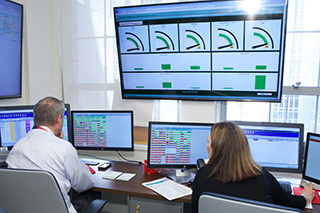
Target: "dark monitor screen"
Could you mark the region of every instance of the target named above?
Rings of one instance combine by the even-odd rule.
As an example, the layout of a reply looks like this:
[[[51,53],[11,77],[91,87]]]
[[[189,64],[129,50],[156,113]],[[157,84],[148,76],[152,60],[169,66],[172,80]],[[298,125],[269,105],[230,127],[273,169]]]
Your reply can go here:
[[[18,140],[22,138],[25,134],[31,130],[34,125],[33,105],[27,105],[23,106],[16,106],[0,107],[0,147],[7,147],[12,148]],[[69,126],[70,118],[69,120],[70,114],[70,105],[65,103],[65,110],[63,127],[64,139],[70,141],[70,130]]]
[[[207,139],[211,131],[212,124],[208,123],[190,123],[158,122],[149,122],[148,151],[148,167],[155,168],[196,168],[198,158],[204,159],[208,158],[207,147]]]
[[[71,111],[72,119],[72,125],[73,141],[74,145],[77,149],[98,150],[114,150],[133,151],[134,147],[133,146],[133,111]]]
[[[122,98],[177,99],[206,100],[230,100],[279,102],[281,98],[284,54],[285,46],[287,7],[287,0],[272,0],[256,1],[260,3],[252,15],[253,4],[248,6],[239,0],[216,0],[214,1],[200,1],[120,7],[114,7],[114,15],[118,54],[122,93]]]
[[[260,122],[245,122],[235,121],[242,129],[246,135],[248,140],[251,152],[253,159],[263,167],[270,171],[279,172],[286,172],[301,173],[302,171],[303,151],[304,153],[303,144],[304,124],[284,123]]]
[[[22,59],[22,34],[23,24],[22,26],[23,18],[23,5],[11,1],[5,0],[0,0],[0,77],[0,98],[12,98],[21,97],[21,87]]]
[[[306,145],[304,161],[303,178],[302,176],[303,179],[311,181],[315,183],[320,184],[320,174],[319,163],[320,143],[320,134],[312,133],[307,132],[307,136]]]

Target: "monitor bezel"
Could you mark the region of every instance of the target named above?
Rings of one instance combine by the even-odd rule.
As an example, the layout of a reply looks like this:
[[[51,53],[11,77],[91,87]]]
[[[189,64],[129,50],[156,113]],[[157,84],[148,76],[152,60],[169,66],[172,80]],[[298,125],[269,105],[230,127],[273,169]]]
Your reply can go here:
[[[207,0],[203,1],[177,2],[162,3],[148,4],[137,5],[123,6],[115,6],[113,9],[117,51],[119,72],[120,76],[120,80],[121,94],[122,99],[142,99],[177,100],[209,101],[230,101],[253,102],[261,102],[280,103],[282,98],[282,91],[284,67],[284,63],[286,44],[288,12],[288,0],[284,0],[284,5],[282,21],[283,22],[283,27],[280,32],[280,39],[284,41],[280,45],[281,50],[280,53],[282,56],[279,60],[279,66],[282,68],[279,72],[279,76],[277,79],[278,86],[276,91],[277,95],[270,97],[265,96],[260,98],[259,95],[252,96],[246,95],[241,94],[247,91],[236,91],[240,94],[232,96],[225,94],[220,96],[222,93],[230,91],[210,91],[214,93],[207,95],[184,95],[183,93],[195,94],[199,91],[187,90],[180,90],[178,89],[173,91],[161,89],[161,94],[156,94],[159,90],[155,89],[151,90],[146,90],[152,92],[152,94],[141,93],[138,91],[131,94],[130,92],[125,92],[124,84],[124,78],[123,73],[120,46],[119,31],[117,23],[116,10],[121,9],[147,7],[186,4],[194,4],[209,3],[213,1]],[[217,0],[222,2],[225,1],[237,1],[235,0]],[[246,16],[251,16],[249,12]],[[204,92],[205,90],[201,91]]]
[[[110,151],[134,151],[134,120],[133,122],[134,116],[133,118],[134,115],[132,110],[71,110],[71,132],[73,140],[72,143],[74,147],[78,150],[91,150]],[[118,114],[122,114],[126,113],[127,114],[129,113],[131,116],[131,147],[89,147],[75,146],[74,139],[74,114],[77,113],[97,113],[102,114],[100,113]]]
[[[17,98],[21,98],[22,96],[22,76],[23,58],[23,32],[24,14],[24,5],[20,3],[10,0],[2,0],[9,3],[17,5],[21,8],[21,28],[19,29],[21,33],[20,41],[21,39],[20,46],[20,62],[19,84],[20,88],[19,89],[19,94],[1,95],[0,94],[0,99],[6,99]]]
[[[67,124],[68,136],[68,140],[71,144],[72,142],[72,138],[73,140],[71,132],[71,109],[70,104],[66,103],[65,102],[65,106],[67,114]]]
[[[210,132],[214,123],[208,123],[188,122],[171,122],[153,121],[149,121],[148,130],[148,138],[147,157],[147,167],[150,168],[174,168],[178,169],[180,168],[184,168],[188,169],[197,168],[197,164],[153,164],[150,163],[151,145],[151,135],[152,125],[183,125],[202,126],[206,126],[210,127]]]
[[[33,107],[35,106],[31,105],[19,105],[15,106],[4,106],[0,107],[0,111],[3,112],[7,111],[22,110],[31,110],[33,115]],[[7,147],[9,151],[10,150],[12,149],[14,145],[12,146],[3,146],[3,144],[1,138],[1,130],[0,132],[0,147]]]
[[[300,132],[299,137],[299,149],[298,164],[298,168],[287,168],[267,167],[262,167],[269,171],[274,172],[294,173],[298,173],[301,174],[303,169],[303,162],[304,148],[304,144],[303,140],[304,136],[304,124],[300,123],[290,123],[270,122],[262,122],[242,121],[230,121],[235,123],[240,126],[240,125],[255,126],[274,127],[278,127],[295,128],[299,128]]]
[[[312,136],[319,137],[320,139],[320,134],[315,133],[307,132],[307,137],[306,139],[305,152],[303,166],[302,179],[310,181],[315,183],[320,184],[320,179],[316,179],[311,177],[307,175],[306,174],[306,169],[307,159],[309,148],[309,142],[310,136]]]

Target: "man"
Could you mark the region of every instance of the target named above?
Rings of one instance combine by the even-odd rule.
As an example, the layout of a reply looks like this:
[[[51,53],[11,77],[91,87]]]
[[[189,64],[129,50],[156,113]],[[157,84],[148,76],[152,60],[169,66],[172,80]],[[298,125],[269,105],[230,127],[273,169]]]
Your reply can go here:
[[[80,193],[93,187],[93,177],[88,168],[78,157],[77,152],[70,142],[62,139],[63,135],[62,129],[65,107],[63,102],[53,97],[46,97],[38,102],[34,107],[34,122],[35,126],[23,138],[18,141],[9,154],[6,161],[9,168],[33,169],[40,170],[45,170],[51,172],[57,180],[67,205],[69,212],[76,212],[75,208],[80,210],[84,206],[72,205],[68,193],[71,188]]]

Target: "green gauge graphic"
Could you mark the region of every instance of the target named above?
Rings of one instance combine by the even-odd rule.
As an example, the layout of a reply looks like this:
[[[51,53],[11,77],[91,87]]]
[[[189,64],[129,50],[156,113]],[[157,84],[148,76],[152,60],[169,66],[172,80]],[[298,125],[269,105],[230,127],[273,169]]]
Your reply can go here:
[[[134,34],[129,32],[125,32],[126,36],[126,40],[133,44],[134,47],[133,48],[129,48],[128,47],[127,52],[136,51],[144,51],[144,47],[142,42],[139,37]]]
[[[170,50],[170,49],[174,50],[175,48],[174,49],[174,44],[171,38],[165,33],[161,31],[156,31],[154,32],[158,35],[156,35],[156,39],[160,40],[163,45],[159,47],[156,48],[157,51],[164,50]]]
[[[274,47],[274,43],[272,38],[270,34],[264,29],[257,27],[253,27],[254,33],[253,31],[253,36],[258,37],[261,41],[261,43],[257,44],[252,46],[252,49],[262,48],[266,48],[266,49],[270,48],[273,49]]]
[[[201,46],[204,50],[206,49],[204,40],[199,33],[196,32],[192,30],[186,30],[185,29],[186,35],[187,33],[186,38],[191,39],[193,44],[187,47],[186,46],[186,50],[195,49],[193,48],[201,49]]]
[[[221,38],[224,40],[225,40],[225,44],[218,46],[218,49],[238,49],[239,47],[237,39],[234,34],[230,31],[226,29],[222,28],[218,28],[219,36]]]

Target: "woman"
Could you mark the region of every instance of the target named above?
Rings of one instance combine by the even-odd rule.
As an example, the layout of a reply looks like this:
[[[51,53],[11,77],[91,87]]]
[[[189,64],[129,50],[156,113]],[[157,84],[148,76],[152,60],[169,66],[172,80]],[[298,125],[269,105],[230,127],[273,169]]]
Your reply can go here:
[[[252,159],[248,142],[246,136],[240,127],[233,123],[229,122],[221,122],[212,126],[211,133],[208,138],[208,142],[207,147],[209,159],[208,163],[199,170],[193,183],[192,206],[192,212],[198,212],[198,201],[202,192],[213,192],[238,197],[265,202],[302,209],[314,198],[315,193],[311,186],[307,187],[302,191],[300,196],[292,195],[284,191],[272,174],[262,168]]]

